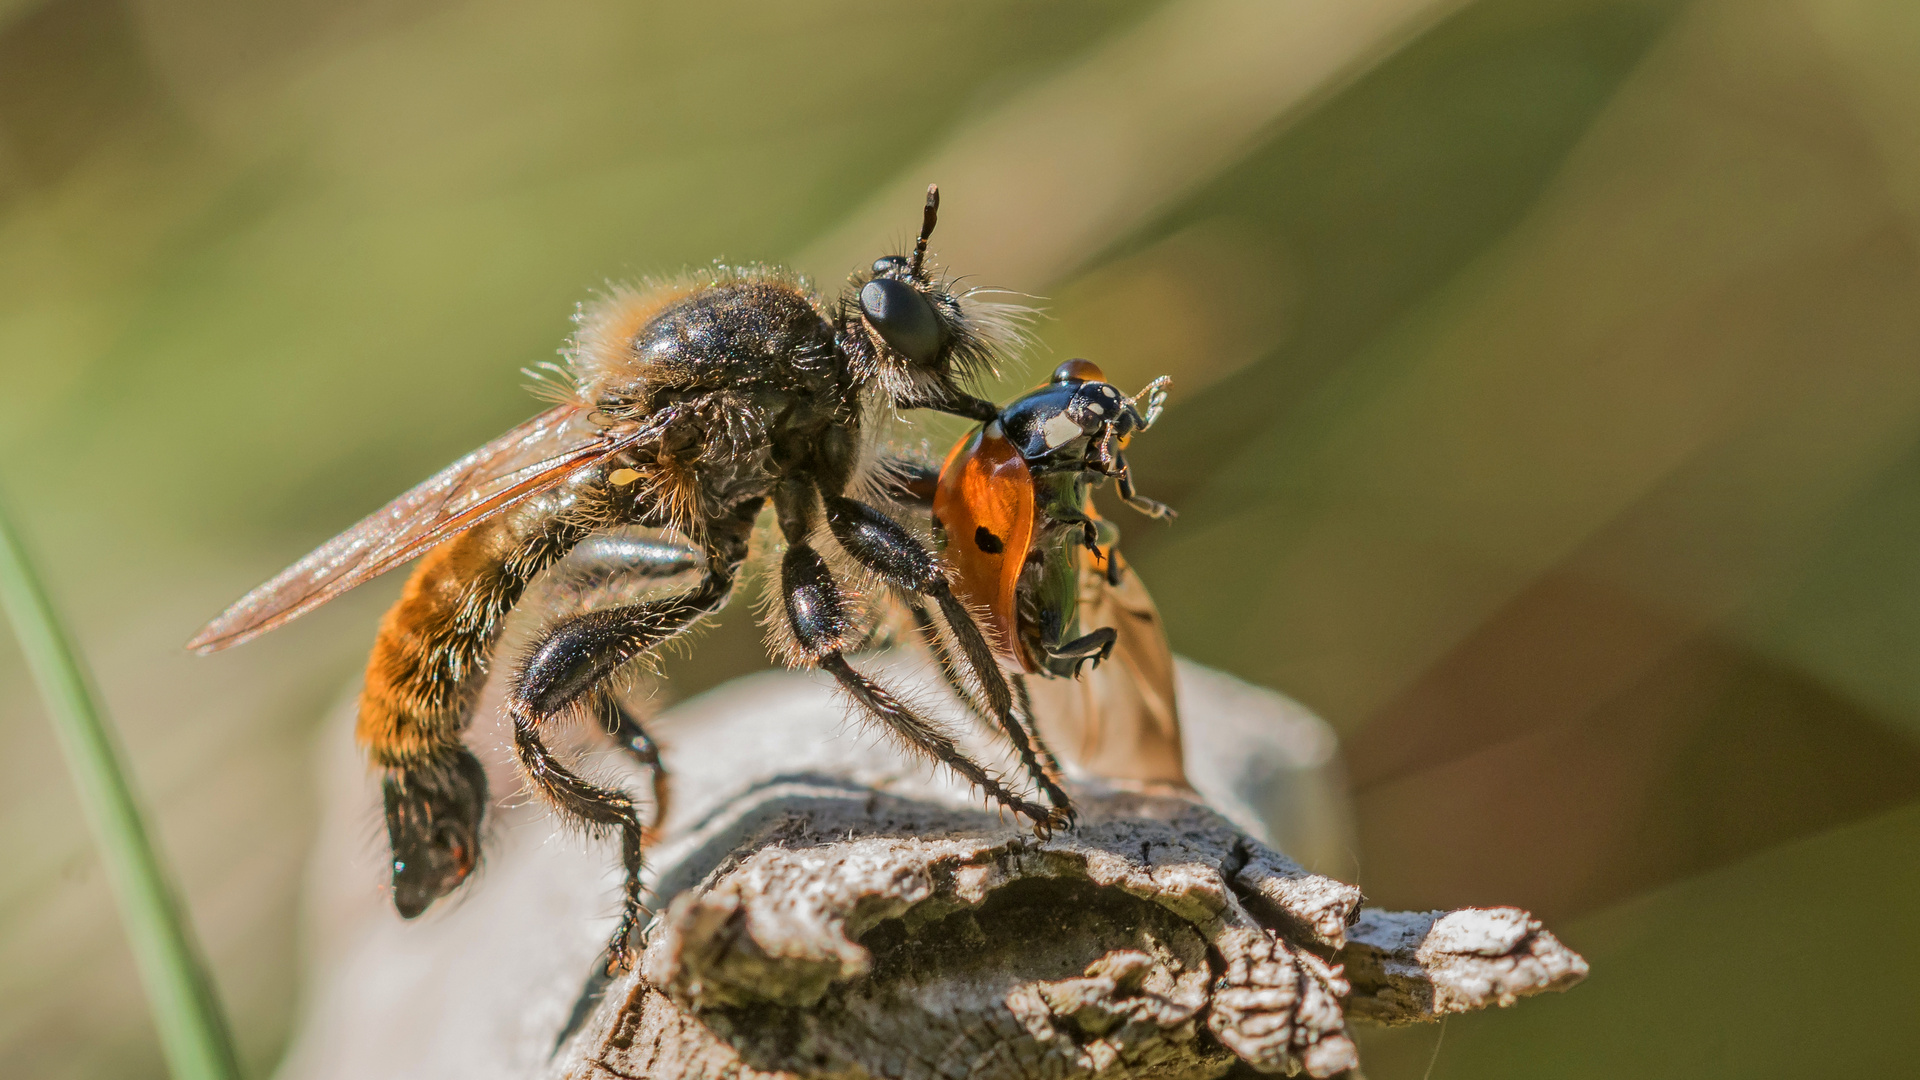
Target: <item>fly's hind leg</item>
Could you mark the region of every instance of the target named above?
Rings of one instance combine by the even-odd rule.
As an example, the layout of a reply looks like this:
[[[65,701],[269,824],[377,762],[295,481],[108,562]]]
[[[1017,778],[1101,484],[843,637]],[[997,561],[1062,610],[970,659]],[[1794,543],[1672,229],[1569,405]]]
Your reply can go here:
[[[563,815],[587,827],[590,832],[618,832],[625,877],[621,919],[609,942],[610,968],[622,968],[630,961],[630,939],[642,916],[640,873],[647,835],[633,799],[624,792],[587,781],[563,764],[543,742],[539,730],[549,721],[568,712],[587,694],[602,692],[604,682],[620,666],[690,627],[700,616],[718,607],[732,587],[730,574],[723,580],[710,579],[701,589],[681,597],[590,613],[565,621],[545,633],[514,680],[508,695],[507,710],[513,724],[516,756],[533,790]]]
[[[609,969],[621,969],[631,962],[630,940],[643,915],[640,877],[646,834],[633,800],[626,793],[587,781],[560,762],[540,738],[543,725],[577,708],[586,696],[604,692],[606,682],[618,668],[690,628],[704,616],[722,607],[732,592],[736,570],[744,558],[756,502],[746,506],[707,555],[707,572],[695,589],[678,596],[583,614],[563,621],[545,631],[513,677],[508,693],[507,712],[513,724],[516,755],[532,789],[564,816],[596,832],[618,832],[625,877],[621,919],[609,943]]]
[[[655,586],[698,570],[704,561],[698,549],[670,540],[609,533],[593,536],[577,544],[559,568],[558,589],[582,597],[599,589]],[[669,809],[670,781],[656,745],[639,722],[611,691],[604,691],[594,697],[593,708],[599,726],[615,744],[648,770],[653,806],[649,845],[655,840]]]
[[[649,846],[657,841],[670,807],[671,778],[661,759],[658,745],[610,690],[603,689],[596,697],[594,707],[600,728],[621,748],[647,769],[653,810],[650,823],[646,827],[645,843]]]

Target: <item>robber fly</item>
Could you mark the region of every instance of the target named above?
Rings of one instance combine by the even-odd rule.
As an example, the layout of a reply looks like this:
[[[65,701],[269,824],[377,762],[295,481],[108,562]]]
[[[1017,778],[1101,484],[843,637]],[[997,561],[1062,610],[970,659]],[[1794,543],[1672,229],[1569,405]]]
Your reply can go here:
[[[917,486],[932,515],[934,542],[954,570],[955,591],[980,615],[998,659],[1010,673],[1025,715],[1035,717],[1024,675],[1039,676],[1032,689],[1041,699],[1037,713],[1078,763],[1096,775],[1116,779],[1185,784],[1170,652],[1152,599],[1117,550],[1118,529],[1094,511],[1091,492],[1112,478],[1124,503],[1154,519],[1171,519],[1174,511],[1137,493],[1123,452],[1133,434],[1148,429],[1163,410],[1167,378],[1156,379],[1134,397],[1125,397],[1089,360],[1072,359],[1057,367],[1048,383],[1016,399],[954,446],[935,477],[921,477]],[[918,624],[956,695],[976,713],[982,713],[930,619],[922,612]]]
[[[785,543],[770,641],[789,661],[831,673],[862,714],[1041,830],[1071,821],[1069,796],[1044,767],[1045,745],[1018,717],[989,643],[951,587],[942,562],[891,516],[862,500],[874,467],[867,433],[888,411],[927,408],[990,422],[1000,411],[959,384],[987,368],[1011,332],[1004,312],[950,286],[925,258],[939,203],[931,187],[912,254],[879,258],[829,305],[797,277],[774,268],[724,269],[652,291],[621,292],[583,311],[566,355],[564,401],[446,468],[241,599],[189,643],[203,653],[231,647],[275,628],[416,556],[424,556],[378,629],[359,706],[358,739],[382,775],[395,907],[410,919],[461,884],[475,867],[487,791],[481,764],[461,742],[503,624],[533,578],[579,547],[603,577],[659,580],[697,565],[698,582],[679,594],[565,616],[548,624],[508,672],[506,702],[517,760],[530,788],[566,820],[620,837],[625,879],[622,916],[609,945],[612,966],[625,966],[641,909],[642,823],[632,797],[578,776],[544,742],[555,722],[583,712],[625,732],[631,746],[652,746],[609,689],[614,673],[721,609],[732,593],[757,519],[769,505]],[[850,665],[843,653],[863,639],[856,605],[814,544],[824,535],[893,590],[936,606],[1001,732],[1048,803],[1035,804],[961,750],[947,730]],[[688,547],[613,542],[614,531],[633,526],[667,530]]]

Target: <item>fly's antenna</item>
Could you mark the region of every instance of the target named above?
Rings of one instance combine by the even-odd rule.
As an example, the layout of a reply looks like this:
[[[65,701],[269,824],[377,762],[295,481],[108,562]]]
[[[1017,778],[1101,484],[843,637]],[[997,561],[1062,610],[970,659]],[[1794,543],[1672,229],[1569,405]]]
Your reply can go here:
[[[939,193],[937,184],[930,184],[928,188],[922,224],[914,249],[909,268],[911,275],[917,279],[920,275],[930,236],[936,225],[939,202]]]

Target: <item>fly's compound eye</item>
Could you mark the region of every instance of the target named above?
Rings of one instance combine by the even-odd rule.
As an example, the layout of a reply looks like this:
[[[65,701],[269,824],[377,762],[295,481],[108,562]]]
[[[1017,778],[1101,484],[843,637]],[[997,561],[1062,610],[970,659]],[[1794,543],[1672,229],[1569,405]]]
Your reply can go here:
[[[1050,379],[1050,383],[1057,384],[1072,382],[1105,382],[1104,372],[1095,364],[1083,358],[1072,358],[1057,366]]]
[[[876,259],[871,268],[873,277],[878,278],[894,276],[898,272],[906,269],[908,262],[906,256],[891,255]]]
[[[929,363],[937,357],[944,342],[942,327],[929,300],[907,283],[891,278],[881,278],[869,282],[860,290],[859,299],[864,316],[890,347],[914,362]]]

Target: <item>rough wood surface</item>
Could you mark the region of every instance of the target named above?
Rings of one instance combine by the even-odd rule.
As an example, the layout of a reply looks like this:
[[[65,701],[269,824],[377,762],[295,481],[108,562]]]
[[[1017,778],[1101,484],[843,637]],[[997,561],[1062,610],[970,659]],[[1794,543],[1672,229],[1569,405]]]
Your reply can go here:
[[[564,831],[536,804],[517,796],[508,735],[489,702],[468,741],[490,765],[497,802],[481,871],[461,894],[410,923],[392,914],[378,791],[352,747],[350,700],[319,742],[326,813],[305,905],[310,979],[295,1040],[276,1080],[593,1077],[1217,1075],[1241,1060],[1324,1075],[1351,1063],[1348,1021],[1412,1022],[1571,984],[1585,967],[1520,912],[1386,913],[1362,910],[1356,889],[1339,881],[1351,851],[1335,738],[1320,720],[1281,696],[1182,661],[1177,678],[1188,774],[1208,805],[1081,784],[1082,828],[1045,842],[986,811],[971,790],[848,723],[846,707],[820,678],[776,672],[741,680],[653,718],[677,791],[662,845],[649,852],[650,886],[661,913],[638,972],[612,984],[587,978],[615,913],[619,877],[607,847]],[[937,707],[937,678],[910,658],[863,659]],[[590,770],[644,791],[622,755],[580,744]]]
[[[1308,872],[1196,802],[1181,796],[1082,790],[1080,828],[1041,841],[992,816],[833,784],[771,786],[743,796],[749,826],[701,884],[679,894],[652,927],[639,970],[617,981],[561,1056],[553,1075],[571,1078],[796,1076],[970,1077],[988,1080],[1106,1076],[1216,1077],[1241,1060],[1260,1072],[1332,1077],[1358,1065],[1346,1017],[1405,1024],[1570,986],[1586,973],[1584,962],[1515,908],[1426,913],[1363,912],[1358,888]]]

